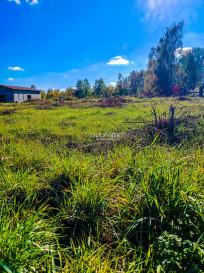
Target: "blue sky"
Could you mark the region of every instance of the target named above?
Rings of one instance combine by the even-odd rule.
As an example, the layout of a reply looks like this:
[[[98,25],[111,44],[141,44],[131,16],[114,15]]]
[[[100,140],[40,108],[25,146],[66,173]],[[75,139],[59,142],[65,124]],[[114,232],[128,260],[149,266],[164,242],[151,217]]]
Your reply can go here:
[[[146,69],[148,54],[151,47],[157,45],[159,38],[165,32],[165,27],[181,20],[185,21],[184,47],[204,47],[204,0],[77,0],[0,0],[0,83],[13,85],[28,86],[35,84],[37,88],[46,90],[50,88],[64,89],[70,86],[74,87],[78,78],[88,78],[93,85],[95,79],[103,77],[107,85],[117,81],[117,76],[120,71],[125,76],[133,70]]]

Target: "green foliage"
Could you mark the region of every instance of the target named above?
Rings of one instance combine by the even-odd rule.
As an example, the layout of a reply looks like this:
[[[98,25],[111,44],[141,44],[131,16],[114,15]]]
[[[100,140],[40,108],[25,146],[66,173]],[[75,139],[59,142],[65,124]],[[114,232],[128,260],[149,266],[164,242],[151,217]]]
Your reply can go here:
[[[46,92],[42,91],[41,92],[41,98],[42,100],[46,100],[47,96]]]
[[[115,89],[115,93],[116,95],[125,96],[129,96],[129,95],[133,96],[137,96],[142,93],[143,87],[143,83],[144,77],[143,79],[144,73],[144,71],[136,72],[138,71],[132,71],[128,77],[124,78],[123,78],[121,73],[118,74],[118,80],[117,85]]]
[[[156,94],[157,88],[155,82],[156,84],[157,79],[155,74],[156,66],[156,60],[149,60],[148,64],[148,68],[146,72],[144,74],[143,94],[148,97],[149,97]]]
[[[88,79],[83,80],[85,81],[81,80],[78,80],[76,86],[75,92],[75,96],[78,98],[83,98],[88,96],[91,92],[91,87],[89,82]]]
[[[158,239],[155,243],[154,247],[155,247],[157,253],[156,258],[156,262],[160,264],[163,272],[192,272],[199,273],[203,272],[204,256],[204,249],[202,241],[202,235],[196,243],[190,240],[186,240],[181,237],[177,235],[171,234],[164,232]]]
[[[84,84],[82,80],[78,80],[76,84],[75,96],[78,98],[83,98],[84,97],[84,93],[85,89],[84,91],[85,87],[84,89]]]
[[[191,90],[194,90],[195,88],[200,86],[202,81],[202,64],[204,57],[204,50],[201,48],[193,48],[186,54],[182,54],[178,60],[178,61],[175,68],[175,81],[178,86]]]
[[[96,97],[99,97],[104,96],[104,95],[106,92],[107,87],[106,86],[104,81],[101,77],[101,79],[95,81],[94,87],[93,88],[93,92]]]
[[[195,89],[198,78],[198,72],[196,64],[194,57],[192,53],[189,53],[188,56],[187,70],[188,72],[187,77],[187,81],[188,85],[187,88],[191,90],[194,90]]]
[[[203,74],[202,70],[204,57],[204,48],[202,48],[194,47],[192,52],[194,59],[195,60],[198,73],[198,85],[201,85],[202,83],[202,72]]]
[[[143,272],[203,272],[203,228],[204,224],[203,211],[203,133],[204,125],[202,112],[203,108],[202,97],[183,101],[177,100],[177,108],[183,108],[191,116],[177,125],[175,134],[184,137],[179,141],[170,145],[161,141],[166,133],[162,126],[154,133],[154,127],[149,127],[152,131],[146,130],[147,126],[152,126],[151,103],[157,103],[158,121],[160,117],[167,118],[166,113],[171,105],[175,103],[175,98],[158,98],[148,99],[132,98],[132,103],[125,103],[119,108],[108,108],[98,107],[100,100],[93,99],[77,101],[62,105],[48,102],[51,108],[42,108],[46,102],[37,102],[30,104],[18,104],[18,110],[14,104],[0,106],[0,144],[0,266],[7,266],[10,270],[48,272],[124,272],[128,273]]]
[[[47,99],[59,99],[60,95],[60,90],[58,89],[53,89],[55,90],[51,89],[48,89],[47,94]]]
[[[70,97],[74,96],[75,94],[75,90],[71,87],[70,87],[66,89],[65,94],[67,98]]]
[[[183,27],[183,22],[181,22],[177,24],[174,24],[170,27],[166,27],[166,32],[163,37],[161,37],[157,47],[156,48],[152,48],[149,55],[150,60],[156,60],[157,63],[155,71],[154,71],[157,77],[156,83],[157,85],[157,92],[161,95],[169,96],[172,95],[173,79],[173,70],[175,65],[176,59],[175,53],[177,48],[178,48],[182,47]]]
[[[18,204],[15,196],[12,202],[5,198],[1,199],[0,206],[0,266],[5,265],[12,270],[24,268],[30,269],[34,268],[37,270],[42,267],[46,268],[46,264],[52,262],[52,260],[58,256],[56,248],[57,241],[56,240],[56,229],[51,221],[46,220],[48,208],[44,205],[40,207],[36,210],[35,207],[34,200],[25,200],[22,204]]]

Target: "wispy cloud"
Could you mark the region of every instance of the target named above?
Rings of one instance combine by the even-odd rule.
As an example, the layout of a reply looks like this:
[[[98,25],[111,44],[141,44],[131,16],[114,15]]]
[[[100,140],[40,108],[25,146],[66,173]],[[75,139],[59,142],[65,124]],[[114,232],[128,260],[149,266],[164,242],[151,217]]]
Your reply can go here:
[[[20,0],[10,0],[8,1],[13,1],[17,3],[15,4],[20,4]]]
[[[111,58],[109,62],[108,61],[107,65],[128,65],[130,61],[126,59],[121,56],[117,56],[112,58]]]
[[[25,1],[31,5],[38,4],[38,1],[40,0],[27,0]],[[17,3],[15,4],[21,4],[21,1],[19,0],[9,0],[11,2],[12,1]]]
[[[12,78],[8,78],[8,81],[14,81],[14,79]]]
[[[153,23],[157,21],[158,22],[164,21],[166,24],[169,21],[177,21],[182,19],[186,21],[187,21],[192,18],[195,14],[195,9],[199,7],[202,3],[202,1],[200,0],[193,1],[191,0],[145,0],[147,1],[141,0],[135,0],[135,8],[142,9],[144,13],[144,15],[143,20],[146,21],[150,19]]]
[[[27,3],[28,1],[30,5],[37,4],[38,4],[38,0],[31,0],[33,1],[26,0]]]
[[[33,3],[32,1],[31,5],[34,4],[38,4],[38,0],[33,0]]]
[[[19,67],[8,67],[9,70],[18,71],[24,71],[24,69]]]

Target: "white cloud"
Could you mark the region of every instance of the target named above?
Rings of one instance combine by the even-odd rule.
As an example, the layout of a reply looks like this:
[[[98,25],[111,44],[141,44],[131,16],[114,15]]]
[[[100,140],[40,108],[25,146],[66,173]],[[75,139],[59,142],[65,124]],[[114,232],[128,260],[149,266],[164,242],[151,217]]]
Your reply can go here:
[[[129,60],[125,59],[121,56],[118,56],[111,58],[109,62],[108,61],[107,65],[128,65],[129,64]]]
[[[38,4],[38,0],[32,0],[34,1],[30,2],[30,5],[37,4]]]
[[[182,48],[177,48],[174,54],[175,54],[175,55],[178,59],[179,57],[187,55],[191,52],[192,52],[192,48],[190,47],[186,47]]]
[[[8,81],[14,81],[14,79],[12,78],[8,78]]]
[[[61,91],[59,92],[65,92],[67,90],[63,88],[59,90]]]
[[[26,2],[30,4],[30,5],[37,4],[38,4],[38,1],[40,0],[26,0]],[[10,0],[8,1],[13,1],[17,3],[15,4],[21,4],[20,0]]]
[[[25,70],[19,67],[8,67],[8,69],[15,71],[23,71]]]
[[[110,86],[115,87],[116,87],[117,84],[114,82],[110,82]]]
[[[20,0],[10,0],[8,1],[13,1],[17,3],[15,4],[20,4]]]

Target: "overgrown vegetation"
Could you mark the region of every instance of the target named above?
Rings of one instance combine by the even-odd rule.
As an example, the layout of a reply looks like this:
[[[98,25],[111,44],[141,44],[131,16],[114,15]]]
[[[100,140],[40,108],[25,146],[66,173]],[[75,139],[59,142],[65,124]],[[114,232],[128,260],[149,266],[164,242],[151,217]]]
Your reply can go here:
[[[31,102],[17,105],[1,104],[0,109],[0,186],[0,272],[123,272],[127,273],[140,272],[204,272],[204,242],[203,237],[204,229],[203,184],[204,180],[203,163],[203,139],[204,121],[203,112],[204,106],[202,98],[190,98],[184,101],[177,98],[131,99],[99,99],[74,100],[65,102]]]

